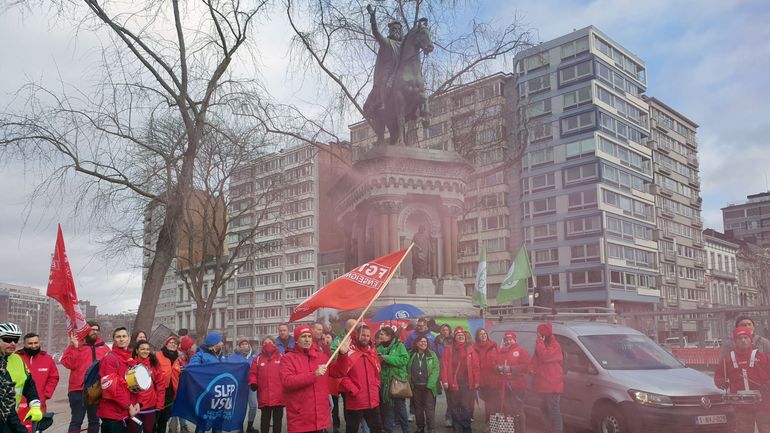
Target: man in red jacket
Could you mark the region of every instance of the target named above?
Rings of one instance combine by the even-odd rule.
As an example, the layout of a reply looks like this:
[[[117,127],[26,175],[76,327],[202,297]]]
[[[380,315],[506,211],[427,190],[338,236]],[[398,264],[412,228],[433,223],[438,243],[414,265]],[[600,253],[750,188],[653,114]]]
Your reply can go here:
[[[295,349],[284,356],[281,363],[280,373],[286,405],[288,433],[304,433],[319,432],[331,427],[331,415],[326,362],[330,359],[327,355],[313,348],[313,336],[311,328],[305,324],[296,327],[294,331],[295,343]]]
[[[366,325],[361,325],[357,332],[351,335],[355,342],[351,346],[351,339],[346,339],[340,345],[340,354],[331,373],[333,377],[341,378],[340,389],[344,392],[346,433],[358,433],[362,418],[366,422],[372,433],[382,433],[382,424],[379,411],[380,375],[381,367],[377,352],[371,340],[371,329]]]
[[[770,408],[768,386],[770,382],[770,356],[752,347],[753,335],[752,328],[745,326],[737,326],[733,332],[734,348],[723,358],[719,367],[715,372],[714,381],[717,386],[723,388],[729,388],[731,394],[738,394],[757,395],[755,404],[743,404],[735,405],[736,433],[754,433],[756,425],[760,433],[770,432]]]
[[[562,433],[564,428],[560,408],[560,396],[563,391],[563,356],[561,348],[553,333],[551,323],[542,323],[537,328],[537,337],[535,348],[535,355],[532,361],[533,383],[533,390],[540,395],[542,402],[544,433]]]
[[[51,356],[41,349],[39,335],[35,333],[28,333],[23,338],[24,347],[16,353],[21,357],[30,373],[35,384],[43,413],[47,412],[46,407],[46,401],[52,397],[59,380],[59,374],[58,369],[54,360]],[[27,409],[26,404],[23,413],[20,405],[19,414],[21,419],[25,419]],[[24,423],[31,430],[31,421]]]
[[[61,364],[70,371],[68,390],[68,396],[71,413],[71,420],[68,431],[73,432],[80,431],[84,418],[88,415],[88,433],[99,433],[99,420],[96,413],[97,406],[86,406],[83,396],[83,382],[86,370],[96,360],[102,359],[110,350],[99,336],[100,326],[95,322],[87,322],[91,328],[89,335],[85,337],[84,341],[79,341],[76,336],[71,336],[69,345],[65,350],[61,359]]]
[[[128,349],[130,337],[126,328],[120,327],[113,330],[113,348],[101,361],[99,367],[99,375],[101,379],[102,397],[97,410],[97,414],[101,420],[101,433],[128,433],[127,422],[135,422],[130,419],[140,412],[140,407],[136,395],[130,392],[125,377],[126,373],[135,363],[131,353]]]

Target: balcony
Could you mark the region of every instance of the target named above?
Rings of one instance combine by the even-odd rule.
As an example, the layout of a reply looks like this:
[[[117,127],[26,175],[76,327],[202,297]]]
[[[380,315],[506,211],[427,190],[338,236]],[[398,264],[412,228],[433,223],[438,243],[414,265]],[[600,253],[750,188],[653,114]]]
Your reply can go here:
[[[693,245],[697,247],[702,247],[704,246],[704,242],[702,238],[694,238],[693,241]]]
[[[655,185],[655,193],[661,195],[669,197],[673,197],[674,191],[664,186],[660,185]]]
[[[710,269],[709,272],[712,277],[734,281],[738,279],[736,274],[732,272],[715,269]]]
[[[668,250],[664,250],[664,251],[660,253],[661,257],[664,261],[673,262],[677,261],[676,260],[676,254],[674,251]]]
[[[697,156],[688,156],[687,159],[687,165],[688,165],[693,168],[698,168],[699,164]]]
[[[686,139],[685,144],[689,147],[693,149],[696,149],[697,147],[697,140],[695,136],[687,136]]]
[[[692,219],[692,225],[695,226],[703,228],[703,222],[701,217],[696,215]],[[700,206],[699,204],[698,207]]]
[[[664,154],[668,154],[670,153],[669,149],[668,149],[655,140],[648,140],[647,143],[647,147],[651,149],[651,150],[658,151]]]
[[[654,163],[654,170],[662,174],[667,175],[671,175],[672,173],[670,169],[660,164],[656,163]]]
[[[705,260],[701,259],[696,259],[695,262],[695,267],[704,269],[706,266]]]
[[[664,217],[670,218],[674,218],[675,214],[673,209],[669,207],[665,206],[661,207],[658,207],[659,216]]]
[[[695,207],[699,209],[700,209],[702,205],[702,198],[695,196],[697,197],[692,197],[690,198],[690,202],[691,206]]]
[[[689,184],[695,186],[699,186],[700,184],[700,177],[696,174],[692,174],[689,178]]]

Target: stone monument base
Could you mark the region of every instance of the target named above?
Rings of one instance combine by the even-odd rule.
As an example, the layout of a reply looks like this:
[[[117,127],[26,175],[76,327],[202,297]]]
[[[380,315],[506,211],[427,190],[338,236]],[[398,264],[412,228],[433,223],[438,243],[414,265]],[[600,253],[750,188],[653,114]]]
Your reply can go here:
[[[478,309],[472,305],[471,298],[466,295],[462,281],[455,279],[442,279],[436,280],[425,278],[419,278],[411,281],[404,277],[394,277],[383,293],[375,302],[372,308],[373,312],[383,306],[402,303],[412,305],[423,311],[429,317],[478,317]]]

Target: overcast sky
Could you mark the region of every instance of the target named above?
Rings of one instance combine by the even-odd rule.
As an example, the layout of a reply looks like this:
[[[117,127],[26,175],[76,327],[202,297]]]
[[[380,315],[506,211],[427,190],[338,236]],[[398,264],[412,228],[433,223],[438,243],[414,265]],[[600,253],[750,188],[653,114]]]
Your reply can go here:
[[[700,125],[698,131],[704,219],[708,227],[722,229],[720,208],[727,203],[741,201],[746,195],[767,190],[767,172],[770,165],[770,118],[767,102],[770,96],[770,7],[765,0],[619,1],[542,0],[537,2],[503,1],[481,3],[481,15],[494,16],[502,24],[516,13],[539,32],[539,39],[545,41],[585,26],[593,24],[646,62],[649,88],[647,94],[656,97]],[[141,272],[135,267],[138,254],[117,263],[104,262],[99,255],[98,235],[86,221],[73,221],[69,207],[38,202],[29,207],[29,195],[40,179],[38,174],[15,162],[0,161],[0,281],[45,289],[57,222],[62,222],[69,256],[80,298],[92,300],[102,312],[117,312],[136,308],[140,294]],[[76,39],[71,30],[47,16],[28,14],[24,20],[14,10],[0,16],[0,104],[5,105],[15,90],[29,78],[76,82],[91,65],[97,38],[81,32]],[[281,90],[285,98],[298,97],[295,86],[285,84],[286,33],[279,19],[263,25],[259,54],[262,65],[271,68],[267,78],[269,87]]]

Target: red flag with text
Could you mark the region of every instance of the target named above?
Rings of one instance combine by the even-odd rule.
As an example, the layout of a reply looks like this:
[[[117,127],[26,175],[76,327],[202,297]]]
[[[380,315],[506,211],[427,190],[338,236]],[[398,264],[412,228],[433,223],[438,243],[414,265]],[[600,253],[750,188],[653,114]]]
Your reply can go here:
[[[68,333],[77,335],[78,339],[84,339],[90,331],[90,329],[80,308],[70,267],[66,254],[61,226],[59,224],[57,238],[54,252],[51,264],[50,273],[47,290],[47,296],[52,298],[58,301],[64,310],[67,322]]]
[[[381,257],[362,265],[344,274],[323,287],[304,301],[295,307],[290,317],[291,322],[304,318],[320,308],[332,308],[340,310],[352,310],[365,307],[381,292],[392,273],[396,270],[401,261],[409,249],[404,249]]]

